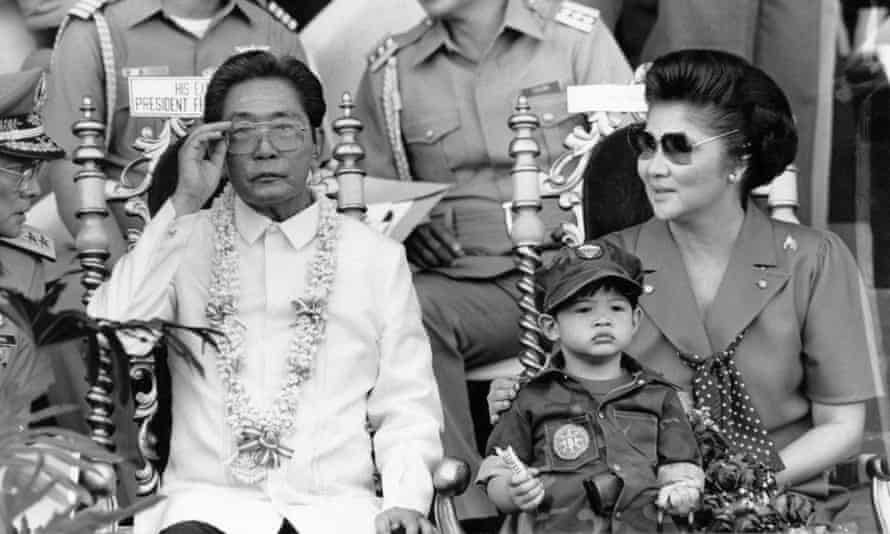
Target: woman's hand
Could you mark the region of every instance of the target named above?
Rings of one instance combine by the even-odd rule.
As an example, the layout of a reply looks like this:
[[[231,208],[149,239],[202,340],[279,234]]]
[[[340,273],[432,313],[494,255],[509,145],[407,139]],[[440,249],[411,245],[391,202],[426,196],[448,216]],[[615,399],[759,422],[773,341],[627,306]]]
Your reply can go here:
[[[531,512],[535,511],[542,501],[545,494],[542,481],[538,477],[539,471],[535,468],[528,468],[524,473],[512,474],[507,488],[509,496],[515,506],[519,509],[526,512]]]
[[[487,396],[487,401],[489,410],[490,420],[492,424],[496,423],[499,418],[499,414],[509,409],[519,389],[519,379],[516,377],[506,377],[493,380],[490,386],[490,390]]]
[[[227,148],[225,133],[232,125],[228,120],[200,125],[189,134],[178,154],[179,178],[176,190],[171,200],[178,216],[184,215],[198,211],[216,190],[221,179]]]

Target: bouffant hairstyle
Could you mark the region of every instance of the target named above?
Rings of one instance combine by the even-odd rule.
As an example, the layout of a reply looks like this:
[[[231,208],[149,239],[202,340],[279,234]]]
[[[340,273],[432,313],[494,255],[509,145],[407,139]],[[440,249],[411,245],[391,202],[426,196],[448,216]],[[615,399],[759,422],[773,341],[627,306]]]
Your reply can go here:
[[[237,84],[257,79],[271,78],[284,80],[292,84],[308,117],[313,129],[320,127],[326,108],[322,85],[317,76],[302,62],[292,56],[286,55],[280,57],[265,51],[250,51],[229,57],[214,73],[208,85],[205,95],[204,118],[205,122],[214,122],[223,120],[223,106],[229,90]]]
[[[709,122],[703,126],[713,130],[717,134],[734,130],[739,132],[726,138],[729,155],[747,160],[747,168],[740,182],[743,206],[752,189],[767,183],[783,172],[787,165],[793,161],[797,151],[798,137],[788,99],[773,79],[741,57],[719,50],[689,49],[672,52],[655,59],[645,77],[645,96],[650,106],[662,102],[680,102],[696,107]]]

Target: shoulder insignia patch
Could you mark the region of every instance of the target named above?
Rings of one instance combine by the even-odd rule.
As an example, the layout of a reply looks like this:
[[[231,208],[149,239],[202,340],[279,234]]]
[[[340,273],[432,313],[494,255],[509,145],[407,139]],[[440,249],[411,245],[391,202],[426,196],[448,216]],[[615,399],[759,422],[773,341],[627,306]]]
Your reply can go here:
[[[591,33],[598,22],[600,17],[599,10],[568,0],[563,0],[553,17],[555,21],[562,24],[586,33]]]
[[[370,71],[374,72],[378,70],[386,63],[389,58],[393,56],[401,49],[417,41],[433,24],[429,18],[425,18],[421,23],[407,31],[396,35],[387,35],[373,50],[368,56],[368,63]]]
[[[266,2],[260,2],[260,5],[277,20],[280,22],[292,32],[296,32],[299,27],[298,21],[288,12],[273,0]]]
[[[40,257],[53,261],[55,261],[56,257],[54,243],[52,239],[41,231],[33,227],[24,225],[19,236],[12,238],[4,237],[0,238],[0,242]]]
[[[68,12],[68,15],[71,16],[86,20],[92,18],[93,14],[98,11],[107,4],[116,0],[80,0],[72,6]]]

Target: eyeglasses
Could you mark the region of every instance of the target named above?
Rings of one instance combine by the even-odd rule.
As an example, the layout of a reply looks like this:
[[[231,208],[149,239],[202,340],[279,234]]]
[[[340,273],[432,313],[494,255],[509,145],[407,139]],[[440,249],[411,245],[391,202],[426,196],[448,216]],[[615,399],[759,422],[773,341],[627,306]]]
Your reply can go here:
[[[42,167],[41,162],[35,162],[22,170],[0,167],[0,171],[16,177],[17,179],[15,186],[17,192],[24,192],[33,181],[35,181]]]
[[[641,126],[628,130],[628,139],[631,146],[640,159],[650,159],[656,155],[659,143],[665,157],[675,164],[686,165],[691,164],[691,155],[695,148],[739,132],[739,130],[735,129],[694,142],[690,141],[689,137],[684,133],[678,132],[671,132],[663,134],[659,139]]]
[[[283,119],[255,122],[243,121],[234,123],[227,133],[228,141],[228,152],[237,155],[249,154],[255,151],[261,138],[266,134],[269,141],[278,151],[282,152],[298,150],[305,144],[307,128],[299,122]]]

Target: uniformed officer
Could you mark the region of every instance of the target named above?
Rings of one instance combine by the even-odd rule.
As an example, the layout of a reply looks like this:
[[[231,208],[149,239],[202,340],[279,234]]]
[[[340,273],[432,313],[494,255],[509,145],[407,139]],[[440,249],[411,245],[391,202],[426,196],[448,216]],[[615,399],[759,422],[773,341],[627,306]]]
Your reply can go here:
[[[267,49],[275,53],[292,55],[305,61],[306,56],[298,35],[296,21],[272,2],[262,2],[265,8],[248,0],[221,1],[191,0],[173,2],[165,0],[82,0],[72,8],[58,35],[48,85],[48,99],[45,113],[47,130],[69,153],[77,146],[78,140],[71,131],[72,124],[81,117],[80,104],[85,95],[91,95],[97,108],[95,117],[105,122],[108,150],[106,171],[114,178],[124,165],[141,154],[131,145],[145,127],[151,127],[155,135],[160,133],[163,120],[132,117],[129,106],[129,78],[145,76],[206,76],[232,54],[254,48]],[[76,234],[77,196],[73,180],[76,168],[69,159],[52,164],[50,178],[61,217],[72,234]],[[120,231],[110,234],[120,240]]]
[[[609,30],[600,21],[596,10],[570,1],[544,0],[419,0],[429,17],[407,32],[387,38],[372,55],[359,89],[357,113],[366,125],[361,140],[367,152],[367,171],[376,176],[454,184],[445,199],[432,211],[430,223],[419,226],[405,242],[409,258],[419,269],[415,281],[434,355],[434,365],[444,405],[446,454],[469,460],[475,469],[480,459],[474,436],[465,381],[465,368],[513,357],[519,352],[516,277],[504,206],[512,197],[508,146],[513,134],[506,124],[518,96],[524,94],[542,123],[537,135],[541,150],[540,165],[546,167],[563,151],[563,139],[576,126],[586,124],[583,116],[567,114],[565,90],[569,84],[629,83],[631,70]],[[462,518],[492,513],[476,488],[458,502]],[[552,231],[565,216],[554,201],[545,203],[542,214]]]
[[[0,374],[13,372],[30,386],[29,392],[36,398],[46,392],[53,379],[52,367],[47,359],[38,357],[29,321],[17,303],[18,299],[8,295],[7,290],[13,291],[33,300],[42,297],[44,289],[43,260],[54,260],[53,242],[38,230],[25,225],[25,214],[40,192],[36,177],[40,167],[45,161],[63,157],[65,151],[44,133],[44,128],[38,113],[42,96],[42,72],[38,69],[17,73],[0,75]]]

